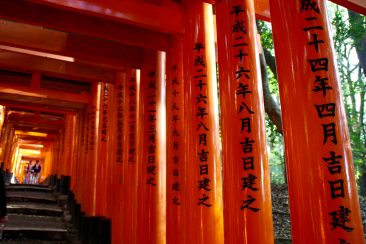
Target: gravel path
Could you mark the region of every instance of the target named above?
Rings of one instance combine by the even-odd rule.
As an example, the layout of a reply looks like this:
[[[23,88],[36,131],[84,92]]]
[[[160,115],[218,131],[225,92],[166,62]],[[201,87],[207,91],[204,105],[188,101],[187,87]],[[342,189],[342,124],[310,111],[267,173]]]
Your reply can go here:
[[[291,227],[289,210],[288,199],[288,192],[287,185],[272,185],[272,192],[273,214],[274,227],[275,235],[275,239],[279,240],[283,240],[285,242],[275,242],[278,243],[289,243],[288,240],[291,240]],[[366,198],[360,196],[360,206],[365,236],[366,238]]]

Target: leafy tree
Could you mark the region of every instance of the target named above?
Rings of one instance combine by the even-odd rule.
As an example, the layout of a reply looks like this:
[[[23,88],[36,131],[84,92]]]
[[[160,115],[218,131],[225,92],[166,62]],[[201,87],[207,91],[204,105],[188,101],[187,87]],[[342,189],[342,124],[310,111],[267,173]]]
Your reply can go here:
[[[354,162],[356,169],[356,176],[365,182],[361,182],[363,196],[366,194],[366,153],[365,102],[366,84],[365,80],[366,76],[366,17],[354,12],[332,4],[330,7],[332,15],[332,25],[334,29],[333,37],[337,54],[338,69],[341,80],[341,83],[344,95],[344,100],[350,134]]]

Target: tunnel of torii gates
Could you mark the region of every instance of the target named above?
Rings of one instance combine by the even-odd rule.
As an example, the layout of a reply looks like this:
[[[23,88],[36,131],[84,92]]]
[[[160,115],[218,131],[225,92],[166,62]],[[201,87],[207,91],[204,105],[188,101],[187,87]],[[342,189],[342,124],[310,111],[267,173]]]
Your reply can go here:
[[[274,243],[269,171],[265,133],[264,110],[259,59],[261,48],[255,25],[256,18],[272,22],[282,111],[293,243],[363,243],[363,233],[348,132],[329,29],[325,0],[223,0],[214,2],[154,0],[127,0],[122,2],[114,0],[13,0],[0,2],[0,49],[1,159],[20,183],[24,179],[24,168],[29,160],[40,160],[42,167],[41,181],[53,174],[71,176],[71,189],[86,215],[112,218],[112,243],[252,243]],[[366,15],[366,0],[333,0],[339,4]],[[219,136],[219,107],[221,112],[221,136]],[[217,78],[220,82],[218,96]]]

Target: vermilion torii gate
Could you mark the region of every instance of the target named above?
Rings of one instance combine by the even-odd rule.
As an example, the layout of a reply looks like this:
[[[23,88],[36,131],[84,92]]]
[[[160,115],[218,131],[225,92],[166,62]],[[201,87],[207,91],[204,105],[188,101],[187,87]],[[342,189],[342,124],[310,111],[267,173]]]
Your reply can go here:
[[[208,3],[200,0],[172,1],[119,1],[84,0],[76,1],[54,0],[15,1],[0,2],[0,16],[6,20],[0,41],[2,45],[0,63],[2,67],[30,69],[38,74],[50,74],[91,81],[90,97],[79,93],[76,98],[66,97],[70,102],[77,100],[86,106],[66,116],[65,128],[54,144],[53,157],[58,163],[49,164],[50,174],[71,175],[71,187],[87,215],[105,216],[112,219],[112,243],[274,243],[268,160],[265,134],[264,111],[259,62],[260,45],[255,24],[256,17],[272,22],[281,99],[289,190],[293,243],[363,243],[363,235],[346,120],[340,93],[327,17],[326,0],[260,0],[222,0]],[[75,64],[19,54],[4,46],[32,49],[48,53],[75,57]],[[336,0],[337,3],[366,14],[366,3],[361,0]],[[30,38],[20,38],[16,32],[26,27]],[[31,89],[35,95],[45,92],[33,81]],[[2,150],[1,159],[11,159],[11,150]],[[53,30],[43,30],[15,22],[44,26]],[[221,110],[222,132],[219,137],[219,105]],[[44,36],[43,42],[31,40],[37,36]],[[220,103],[218,96],[217,77],[220,81]],[[98,69],[88,68],[85,64],[98,65]],[[48,94],[62,100],[61,94]],[[53,36],[53,43],[46,39]]]

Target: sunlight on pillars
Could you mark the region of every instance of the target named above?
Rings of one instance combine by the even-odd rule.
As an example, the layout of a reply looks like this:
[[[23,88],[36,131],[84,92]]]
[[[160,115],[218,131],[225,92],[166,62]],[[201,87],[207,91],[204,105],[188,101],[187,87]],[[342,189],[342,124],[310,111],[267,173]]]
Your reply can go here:
[[[92,106],[95,106],[95,119],[94,124],[95,122],[94,139],[94,143],[95,143],[92,157],[93,169],[93,190],[92,195],[93,193],[92,204],[92,214],[94,215],[96,211],[97,191],[97,186],[96,188],[97,183],[98,163],[98,157],[99,137],[99,129],[98,131],[99,125],[99,119],[101,95],[101,89],[102,83],[98,82],[96,89],[96,100],[95,100]]]
[[[159,148],[160,168],[160,181],[161,187],[159,195],[159,201],[158,207],[162,213],[158,216],[158,237],[161,242],[159,243],[166,243],[166,86],[165,82],[166,82],[165,76],[166,72],[166,53],[159,51],[157,54],[157,82],[159,82],[161,87],[159,96],[160,98],[157,104],[157,127],[160,132],[158,135],[159,140],[161,144]]]

